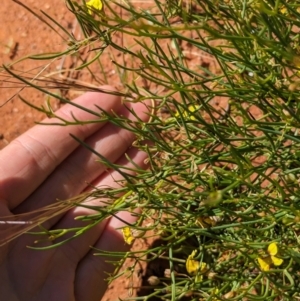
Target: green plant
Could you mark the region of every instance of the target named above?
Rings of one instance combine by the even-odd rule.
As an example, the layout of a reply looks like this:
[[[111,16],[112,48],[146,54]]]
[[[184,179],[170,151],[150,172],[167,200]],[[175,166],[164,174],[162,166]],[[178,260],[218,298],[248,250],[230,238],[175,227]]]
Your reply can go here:
[[[299,17],[300,1],[262,0],[253,1],[231,0],[209,1],[152,1],[140,8],[134,1],[103,1],[103,10],[88,9],[85,4],[67,0],[66,4],[77,19],[84,36],[80,41],[60,26],[61,31],[69,40],[65,52],[51,54],[31,55],[28,59],[51,60],[66,56],[81,57],[82,50],[88,49],[89,56],[83,60],[79,59],[75,70],[87,70],[95,83],[109,81],[100,59],[110,55],[112,66],[119,77],[119,93],[126,102],[150,99],[156,103],[150,122],[131,124],[125,119],[109,116],[102,117],[137,134],[136,146],[148,152],[150,168],[146,171],[138,170],[135,177],[126,176],[127,184],[117,191],[95,190],[94,197],[105,196],[111,200],[104,209],[99,207],[99,214],[81,218],[91,224],[84,229],[70,229],[76,236],[88,230],[90,226],[122,210],[141,209],[137,223],[124,230],[128,241],[157,235],[163,242],[147,250],[115,255],[119,259],[134,258],[134,263],[129,275],[140,261],[151,262],[158,258],[167,261],[168,267],[152,281],[153,288],[146,295],[134,298],[146,300],[155,297],[173,301],[186,297],[199,300],[294,300],[300,299],[300,267],[299,238],[300,204],[299,184],[300,164],[299,114],[300,54]],[[98,90],[95,85],[75,81],[59,82],[54,74],[46,79],[38,76],[32,82],[4,66],[6,72],[23,82],[47,94],[49,98],[48,107],[36,108],[49,116],[56,116],[51,107],[51,99],[55,98],[64,103],[71,103],[66,97],[51,91],[52,84],[63,89]],[[117,168],[99,154],[99,159],[110,168]],[[149,140],[154,144],[144,145],[144,140]],[[49,24],[56,21],[47,15]],[[61,236],[65,233],[57,231],[53,235]],[[79,196],[75,205],[80,205],[81,200]],[[116,262],[118,268],[124,260]],[[94,70],[100,67],[101,75]],[[119,276],[117,270],[112,279]]]

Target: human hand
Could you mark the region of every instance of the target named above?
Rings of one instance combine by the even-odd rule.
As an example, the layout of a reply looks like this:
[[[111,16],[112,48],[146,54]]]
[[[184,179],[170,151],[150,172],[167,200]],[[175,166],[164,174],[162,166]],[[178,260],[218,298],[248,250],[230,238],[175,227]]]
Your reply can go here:
[[[125,157],[125,152],[138,166],[145,167],[146,154],[130,146],[134,140],[134,134],[111,124],[98,123],[70,126],[37,125],[12,142],[4,149],[0,151],[0,217],[30,212],[53,203],[58,199],[63,200],[75,196],[88,189],[88,183],[98,186],[118,187],[122,177],[117,171],[107,171],[105,166],[96,162],[97,156],[77,143],[74,139],[70,137],[70,133],[85,141],[99,153],[110,161],[126,167],[134,167]],[[122,222],[114,217],[97,225],[84,234],[58,247],[44,251],[38,251],[27,248],[37,238],[30,235],[22,235],[0,247],[0,299],[8,301],[99,301],[106,290],[106,272],[112,272],[113,266],[105,262],[105,258],[94,256],[90,246],[109,251],[126,251],[127,249],[118,228],[122,227]],[[95,105],[108,112],[114,111],[119,115],[123,115],[133,120],[137,119],[120,101],[120,97],[99,93],[87,93],[73,101],[89,110],[101,112]],[[90,214],[91,210],[81,207],[75,207],[62,216],[57,216],[42,225],[47,229],[75,228],[79,223],[73,217]],[[71,112],[78,120],[97,120],[96,116],[67,104],[55,114],[74,122]],[[145,104],[138,103],[126,105],[132,108],[140,119],[148,120],[148,112]],[[134,221],[134,217],[128,213],[120,212],[118,216],[130,223]],[[96,200],[93,204],[100,206],[101,200]],[[4,238],[2,233],[0,227],[0,240]],[[11,226],[6,224],[6,231]],[[44,122],[56,121],[52,119]]]

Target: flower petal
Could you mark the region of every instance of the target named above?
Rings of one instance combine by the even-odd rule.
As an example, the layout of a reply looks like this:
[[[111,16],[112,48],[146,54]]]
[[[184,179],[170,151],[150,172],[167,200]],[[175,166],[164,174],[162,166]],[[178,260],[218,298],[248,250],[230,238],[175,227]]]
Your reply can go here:
[[[181,115],[185,120],[191,120],[195,121],[196,119],[193,115],[193,113],[199,110],[200,108],[200,106],[198,105],[189,105],[187,110],[183,111]],[[181,114],[177,111],[175,114],[175,117],[179,117],[180,115]]]
[[[269,257],[265,258],[258,257],[260,258],[257,259],[261,270],[264,271],[269,271],[270,269],[270,259]]]
[[[190,255],[186,262],[186,268],[187,272],[191,275],[196,275],[199,268],[199,263],[200,265],[199,261],[198,261],[191,259],[190,260]]]
[[[275,266],[279,266],[283,263],[283,259],[273,256],[271,256],[271,259],[273,263]]]
[[[92,9],[101,11],[103,7],[103,4],[101,0],[91,0],[87,2],[86,5],[88,7],[89,11],[90,15],[92,11],[90,10]]]
[[[196,254],[197,251],[195,249],[188,257],[188,259],[186,261],[186,268],[187,272],[191,275],[196,275],[198,270],[199,270],[200,266],[200,262],[193,259]]]
[[[268,252],[271,256],[275,256],[278,252],[278,250],[277,243],[274,242],[272,243],[268,246]]]
[[[122,228],[122,232],[124,240],[128,245],[131,245],[133,242],[135,238],[133,237],[132,232],[130,228],[130,227],[127,226],[127,227]]]

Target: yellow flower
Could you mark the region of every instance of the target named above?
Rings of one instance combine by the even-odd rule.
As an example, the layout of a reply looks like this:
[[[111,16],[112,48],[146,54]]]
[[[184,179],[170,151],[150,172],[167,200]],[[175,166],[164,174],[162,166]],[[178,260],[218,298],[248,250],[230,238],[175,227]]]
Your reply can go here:
[[[191,275],[196,275],[198,271],[200,266],[200,262],[194,259],[195,256],[197,251],[195,249],[188,257],[188,259],[186,261],[186,266],[187,272]]]
[[[288,15],[288,11],[286,7],[284,6],[283,6],[278,10],[284,15]]]
[[[90,1],[86,3],[86,5],[88,8],[89,15],[90,13],[91,15],[93,10],[97,10],[101,11],[103,7],[103,4],[101,0],[90,0]]]
[[[194,259],[195,256],[197,251],[195,249],[188,257],[188,258],[186,261],[186,269],[189,274],[193,276],[196,276],[196,282],[198,282],[202,281],[203,276],[201,275],[196,275],[199,274],[204,274],[207,270],[207,264],[204,262],[200,262]]]
[[[122,232],[124,240],[128,245],[131,245],[133,242],[135,238],[134,237],[130,228],[131,227],[125,226],[127,227],[122,228]]]
[[[269,271],[271,266],[272,265],[276,266],[280,266],[283,262],[283,259],[276,257],[278,250],[277,243],[274,242],[269,245],[267,250],[269,255],[268,256],[264,258],[260,257],[258,257],[258,262],[260,267],[262,271]]]
[[[181,116],[185,119],[189,119],[194,121],[197,119],[193,116],[194,115],[190,116],[191,114],[189,113],[193,113],[197,111],[198,109],[199,111],[200,106],[198,105],[189,105],[188,108],[188,110],[184,111],[180,116],[180,113],[178,112],[175,113],[175,117],[177,117]]]
[[[212,288],[207,291],[209,292],[203,292],[203,297],[205,298],[200,298],[199,301],[201,300],[202,301],[206,300],[217,301],[221,301],[221,299],[218,298],[219,290],[218,288]],[[222,301],[223,300],[227,298],[222,298]]]

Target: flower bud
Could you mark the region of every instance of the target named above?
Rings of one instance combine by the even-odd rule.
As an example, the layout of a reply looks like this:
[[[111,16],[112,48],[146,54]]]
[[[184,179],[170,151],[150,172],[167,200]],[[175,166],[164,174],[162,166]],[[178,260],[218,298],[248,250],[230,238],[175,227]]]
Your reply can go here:
[[[148,277],[147,281],[151,286],[155,286],[159,284],[160,283],[160,279],[156,276],[151,276],[149,277]]]

